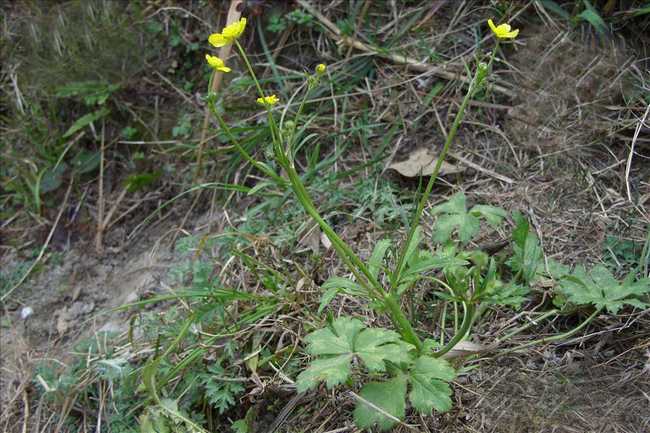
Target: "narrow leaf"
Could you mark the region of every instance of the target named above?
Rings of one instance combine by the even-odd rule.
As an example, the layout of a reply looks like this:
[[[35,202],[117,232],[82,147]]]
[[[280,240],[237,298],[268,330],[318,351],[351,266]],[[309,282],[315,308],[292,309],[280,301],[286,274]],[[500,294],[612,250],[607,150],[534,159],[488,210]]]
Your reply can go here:
[[[84,128],[93,122],[105,116],[110,113],[110,110],[106,108],[101,109],[87,114],[76,120],[64,134],[61,138],[67,138],[73,135],[80,130]]]

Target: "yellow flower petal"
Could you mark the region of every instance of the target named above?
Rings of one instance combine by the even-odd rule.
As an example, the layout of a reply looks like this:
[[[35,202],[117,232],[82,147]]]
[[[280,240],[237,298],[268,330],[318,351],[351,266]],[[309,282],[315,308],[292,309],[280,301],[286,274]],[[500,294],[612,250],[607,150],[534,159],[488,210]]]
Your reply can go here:
[[[495,36],[499,39],[512,39],[517,37],[519,30],[512,30],[511,24],[505,23],[501,24],[496,27],[492,19],[488,19],[488,25]]]
[[[224,72],[226,73],[231,71],[231,68],[227,67],[224,62],[223,60],[216,56],[212,56],[208,54],[205,55],[206,59],[209,65],[213,68],[219,71]]]
[[[275,95],[269,95],[271,96],[260,97],[256,99],[257,103],[261,105],[266,107],[270,107],[278,103],[279,102],[279,98]]]
[[[242,18],[237,22],[233,23],[225,27],[222,31],[222,33],[226,39],[228,39],[232,42],[242,34],[246,26],[246,18]]]
[[[210,44],[217,48],[222,47],[230,43],[222,34],[218,33],[214,33],[209,36],[208,41]]]
[[[497,32],[497,28],[494,23],[492,19],[488,19],[488,24],[493,33],[496,34]]]
[[[215,33],[210,35],[208,39],[209,43],[216,47],[222,47],[226,45],[231,44],[242,34],[246,26],[246,18],[242,18],[237,22],[233,23],[223,28],[222,33]]]

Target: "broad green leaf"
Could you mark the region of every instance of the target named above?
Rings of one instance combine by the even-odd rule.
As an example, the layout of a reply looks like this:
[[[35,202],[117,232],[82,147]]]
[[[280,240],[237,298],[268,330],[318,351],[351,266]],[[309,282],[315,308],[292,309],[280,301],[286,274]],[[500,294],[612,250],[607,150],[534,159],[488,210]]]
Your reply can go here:
[[[116,84],[111,84],[95,81],[87,81],[85,82],[72,82],[57,89],[56,96],[59,97],[71,97],[75,96],[82,97],[85,104],[89,106],[97,104],[98,105],[103,105],[113,92],[119,89],[120,86]]]
[[[442,214],[451,214],[466,213],[466,196],[461,192],[459,192],[450,197],[448,201],[442,204],[436,206],[431,210],[431,214],[435,215]]]
[[[414,408],[420,412],[427,415],[431,413],[432,409],[442,412],[449,410],[452,406],[451,396],[451,390],[448,383],[456,377],[456,373],[452,366],[445,360],[438,358],[434,358],[427,356],[423,356],[418,358],[410,372],[409,379],[411,383],[411,391],[409,394],[409,399]]]
[[[529,293],[529,289],[528,286],[519,285],[515,283],[504,284],[499,281],[496,284],[488,286],[484,294],[482,295],[481,300],[489,304],[496,305],[509,306],[519,308],[526,299],[526,297]]]
[[[98,168],[100,164],[101,160],[101,153],[98,151],[93,152],[82,150],[71,160],[71,164],[75,172],[79,174],[83,174],[88,173]]]
[[[464,215],[457,215],[457,221],[458,233],[461,243],[466,244],[479,232],[480,228],[480,222],[478,218],[470,214],[466,214]]]
[[[360,359],[369,371],[386,371],[386,362],[390,361],[398,364],[409,360],[409,346],[402,342],[396,332],[378,328],[365,328],[362,322],[357,319],[346,317],[342,317],[333,321],[330,327],[324,328],[313,332],[306,337],[308,353],[317,357],[306,370],[297,377],[297,388],[303,391],[314,387],[321,381],[325,381],[329,388],[344,382],[350,374],[350,363],[354,357]]]
[[[402,278],[406,278],[415,275],[419,275],[430,270],[451,266],[463,266],[469,263],[465,260],[452,256],[447,256],[438,254],[436,255],[431,254],[429,251],[421,250],[417,256],[413,259],[404,273]]]
[[[61,186],[62,182],[62,178],[66,171],[68,167],[65,163],[61,163],[56,166],[48,168],[44,171],[40,180],[40,194],[44,194],[55,190]]]
[[[462,244],[466,244],[480,231],[480,222],[479,218],[484,218],[490,225],[495,226],[502,222],[506,214],[503,209],[496,207],[484,205],[475,205],[470,212],[467,211],[466,198],[462,192],[454,195],[446,202],[433,208],[431,213],[438,216],[433,229],[433,240],[439,243],[443,243],[450,239],[455,230]]]
[[[650,293],[650,278],[643,278],[636,281],[632,273],[622,282],[617,281],[609,270],[601,265],[597,265],[588,273],[583,266],[577,267],[573,274],[562,279],[560,283],[560,291],[573,303],[579,305],[593,304],[598,308],[605,308],[614,315],[625,305],[630,305],[643,308],[649,305],[636,297]]]
[[[434,226],[433,238],[434,242],[443,243],[450,239],[453,232],[459,221],[455,214],[441,216],[437,219]]]
[[[89,113],[76,120],[64,134],[61,138],[68,138],[85,127],[110,113],[110,110],[106,108],[102,108],[102,109]]]
[[[158,180],[163,173],[160,171],[153,172],[146,172],[132,175],[128,176],[125,182],[125,188],[130,192],[135,192],[144,189]]]
[[[498,226],[504,219],[507,215],[507,213],[504,209],[497,207],[485,205],[475,205],[469,212],[477,216],[483,216],[488,223],[493,226]]]
[[[315,387],[320,381],[325,381],[328,388],[332,388],[346,381],[350,373],[350,362],[352,358],[352,353],[328,358],[320,358],[313,361],[308,368],[299,374],[296,383],[297,390],[299,393]]]
[[[235,421],[231,426],[233,432],[238,433],[249,433],[250,429],[246,421],[247,420],[242,419]]]
[[[376,278],[377,278],[381,269],[383,262],[385,256],[387,251],[391,244],[391,241],[387,239],[384,239],[379,241],[376,245],[368,262],[368,269],[371,274]]]
[[[364,328],[363,323],[357,319],[346,317],[342,317],[335,320],[332,324],[334,332],[329,328],[324,328],[313,332],[304,338],[308,343],[307,352],[312,355],[332,355],[349,354],[354,351],[354,342],[360,330]]]
[[[394,426],[397,422],[395,418],[400,420],[404,419],[405,413],[405,401],[407,386],[405,377],[397,377],[383,383],[377,382],[372,382],[365,385],[359,393],[361,397],[365,401],[358,401],[354,413],[355,424],[362,429],[372,428],[375,424],[380,430],[384,431],[389,429]]]
[[[398,344],[400,341],[400,336],[396,332],[379,328],[367,328],[358,335],[355,345],[355,353],[362,359],[369,371],[385,371],[385,365],[384,360],[396,362],[400,360],[402,356],[402,349]]]

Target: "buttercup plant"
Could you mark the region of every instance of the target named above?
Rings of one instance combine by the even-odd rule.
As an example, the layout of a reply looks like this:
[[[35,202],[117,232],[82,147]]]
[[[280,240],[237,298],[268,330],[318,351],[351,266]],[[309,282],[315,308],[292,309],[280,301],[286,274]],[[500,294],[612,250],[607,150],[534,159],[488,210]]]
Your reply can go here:
[[[278,174],[272,166],[251,156],[241,145],[216,107],[217,96],[209,93],[207,100],[209,109],[230,141],[246,160],[281,188],[290,188],[305,211],[319,226],[354,278],[334,277],[325,282],[319,313],[340,293],[366,299],[369,306],[390,319],[394,330],[368,326],[356,318],[343,316],[330,321],[328,325],[306,336],[307,350],[313,361],[296,379],[297,391],[304,392],[323,382],[330,388],[346,383],[362,368],[378,379],[365,384],[358,393],[354,418],[360,428],[378,427],[386,430],[405,418],[407,402],[421,414],[449,410],[452,406],[450,382],[456,377],[456,370],[442,357],[469,335],[473,326],[492,304],[518,308],[524,300],[532,280],[544,273],[539,243],[522,216],[513,235],[513,257],[507,262],[508,272],[502,271],[498,261],[481,250],[465,251],[465,247],[478,232],[482,221],[493,227],[499,226],[508,216],[503,209],[479,204],[468,209],[465,195],[460,193],[431,211],[437,217],[432,240],[439,247],[433,252],[421,246],[423,238],[420,221],[434,185],[472,97],[484,87],[501,40],[517,38],[519,31],[506,24],[495,25],[491,19],[487,22],[497,41],[487,62],[477,61],[474,73],[446,137],[433,171],[418,201],[405,241],[398,247],[386,238],[377,243],[368,261],[364,262],[319,213],[294,163],[295,125],[299,124],[309,94],[327,72],[327,66],[318,64],[308,78],[295,118],[278,124],[272,110],[280,101],[278,97],[263,90],[238,39],[246,29],[246,18],[242,19],[208,38],[213,47],[235,44],[259,95],[256,101],[266,110],[272,145],[272,155],[283,174]],[[623,304],[640,305],[639,295],[650,291],[650,283],[626,281],[622,286],[599,271],[598,279],[605,280],[615,293],[607,295],[591,287],[598,282],[578,273],[563,280],[562,291],[572,303],[596,304],[597,311],[575,329],[558,337],[565,338],[583,327],[605,308],[612,310]],[[445,342],[445,331],[449,323],[445,308],[439,318],[438,340],[417,331],[412,321],[402,308],[403,301],[419,281],[427,281],[437,287],[434,295],[453,306],[453,336]],[[206,54],[207,63],[212,67],[223,72],[230,71],[223,60]],[[557,309],[538,318],[542,319],[561,312]],[[503,337],[502,341],[522,331],[523,327]],[[436,276],[427,275],[431,270],[437,270]],[[511,276],[507,282],[502,275]]]

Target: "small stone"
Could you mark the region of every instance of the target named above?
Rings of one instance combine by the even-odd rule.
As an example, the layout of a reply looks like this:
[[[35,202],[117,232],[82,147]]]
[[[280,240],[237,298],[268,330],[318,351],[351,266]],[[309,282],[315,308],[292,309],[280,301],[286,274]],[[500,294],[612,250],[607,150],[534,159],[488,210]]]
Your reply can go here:
[[[29,317],[34,313],[33,309],[30,307],[24,307],[21,309],[20,316],[22,320],[26,320]]]

